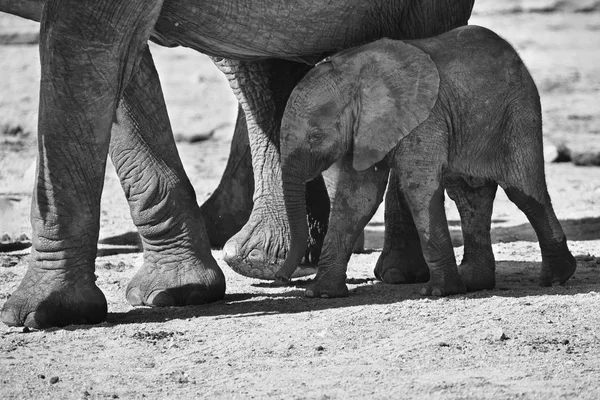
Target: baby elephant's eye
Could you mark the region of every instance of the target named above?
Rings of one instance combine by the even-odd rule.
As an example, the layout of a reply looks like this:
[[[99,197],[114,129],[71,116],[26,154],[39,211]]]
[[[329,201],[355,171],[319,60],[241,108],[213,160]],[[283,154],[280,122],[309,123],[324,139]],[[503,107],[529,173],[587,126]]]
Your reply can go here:
[[[314,128],[315,129],[311,129],[308,135],[308,140],[310,144],[317,144],[322,141],[325,135],[324,134],[320,129]]]

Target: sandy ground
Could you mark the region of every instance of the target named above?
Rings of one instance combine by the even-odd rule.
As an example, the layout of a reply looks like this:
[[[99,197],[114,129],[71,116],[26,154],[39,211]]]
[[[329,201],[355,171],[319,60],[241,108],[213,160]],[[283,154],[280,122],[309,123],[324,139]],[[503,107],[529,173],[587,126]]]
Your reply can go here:
[[[302,298],[304,279],[294,287],[274,289],[264,282],[238,276],[222,261],[220,250],[213,251],[227,278],[227,298],[208,306],[164,309],[132,308],[125,300],[124,289],[141,261],[127,207],[112,165],[107,168],[103,203],[100,251],[96,263],[99,286],[108,298],[109,316],[105,324],[26,332],[21,329],[0,326],[0,398],[140,398],[193,397],[216,398],[371,398],[506,399],[599,398],[600,382],[600,168],[559,164],[546,164],[549,191],[579,265],[575,275],[564,287],[540,288],[536,283],[541,259],[534,232],[522,214],[499,192],[495,207],[492,230],[497,266],[497,287],[493,290],[440,299],[422,298],[418,293],[419,285],[385,285],[374,280],[372,271],[381,247],[383,214],[379,212],[367,229],[368,254],[354,255],[347,274],[351,295],[346,299],[316,300]],[[530,69],[541,91],[546,143],[584,150],[600,149],[600,3],[592,1],[559,2],[543,0],[505,1],[479,0],[470,23],[489,27],[513,43]],[[180,139],[179,150],[200,202],[217,186],[227,157],[237,105],[224,79],[207,58],[184,49],[153,48],[175,133]],[[35,158],[39,64],[36,44],[0,45],[0,232],[14,239],[31,231],[27,219]],[[25,272],[28,249],[0,253],[0,307],[11,294]],[[37,25],[0,14],[0,43],[35,42]],[[462,253],[459,220],[452,203],[447,202],[448,215],[458,260]],[[216,129],[212,140],[191,144],[184,139]]]

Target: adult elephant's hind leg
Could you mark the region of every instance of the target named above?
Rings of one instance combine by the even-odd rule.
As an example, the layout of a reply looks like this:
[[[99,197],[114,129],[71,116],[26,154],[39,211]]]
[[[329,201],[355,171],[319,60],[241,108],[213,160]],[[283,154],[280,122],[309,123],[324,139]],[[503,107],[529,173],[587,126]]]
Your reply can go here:
[[[79,323],[96,323],[106,319],[107,307],[105,297],[95,284],[94,266],[99,228],[100,201],[112,122],[117,102],[139,60],[140,51],[146,43],[161,7],[161,1],[48,0],[44,8],[40,35],[41,73],[37,182],[34,189],[31,216],[33,231],[33,247],[28,270],[20,285],[3,306],[1,317],[7,325],[24,325],[38,328]]]
[[[131,214],[141,236],[144,249],[144,263],[127,288],[127,299],[132,305],[177,306],[200,304],[222,299],[225,292],[225,280],[222,272],[212,256],[200,210],[197,204],[194,190],[186,175],[175,145],[158,77],[147,47],[137,71],[126,88],[116,114],[110,146],[110,153],[130,205]]]
[[[293,88],[308,70],[308,66],[282,60],[271,59],[251,62],[225,60],[217,65],[227,75],[235,94],[243,108],[247,119],[249,139],[251,148],[255,187],[253,208],[249,219],[242,229],[225,244],[223,257],[233,270],[243,275],[263,279],[275,279],[275,274],[283,263],[289,247],[289,228],[283,200],[279,144],[280,123],[287,100]],[[306,258],[314,265],[318,260],[326,228],[329,212],[329,202],[323,179],[317,179],[307,185],[307,207],[311,236],[309,240]],[[296,272],[296,276],[308,272],[300,267]],[[312,268],[307,271],[315,272]]]

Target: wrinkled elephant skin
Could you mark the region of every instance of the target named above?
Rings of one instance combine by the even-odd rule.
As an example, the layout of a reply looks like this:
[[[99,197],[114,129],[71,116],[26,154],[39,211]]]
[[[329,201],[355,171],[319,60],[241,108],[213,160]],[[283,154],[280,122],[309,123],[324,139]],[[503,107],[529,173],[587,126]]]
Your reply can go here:
[[[353,0],[325,3],[318,8],[309,0],[274,4],[263,0],[245,0],[242,5],[235,2],[178,0],[117,2],[113,0],[48,0],[41,10],[39,1],[0,3],[0,10],[41,20],[40,48],[42,68],[39,119],[39,162],[32,206],[33,246],[29,270],[20,286],[3,307],[2,320],[9,325],[48,326],[101,321],[106,317],[103,296],[94,284],[94,263],[98,238],[100,203],[105,162],[109,152],[116,167],[144,247],[144,265],[126,290],[130,303],[156,306],[198,304],[223,298],[225,287],[224,277],[211,254],[201,212],[212,214],[210,208],[201,211],[178,157],[159,84],[147,43],[150,37],[163,45],[184,45],[216,57],[227,76],[245,114],[255,185],[253,200],[239,202],[237,217],[221,219],[227,221],[245,218],[250,204],[254,205],[247,224],[225,247],[225,258],[240,273],[271,279],[285,258],[289,241],[289,228],[284,210],[279,151],[279,124],[289,93],[309,68],[297,61],[314,62],[325,54],[383,36],[402,38],[428,37],[467,23],[474,2],[470,1],[379,0],[367,2]],[[308,189],[314,236],[306,241],[313,247],[302,252],[311,261],[317,261],[327,221],[326,192],[321,179]],[[250,180],[237,177],[230,181],[251,185]],[[218,193],[249,193],[243,190],[224,191]],[[246,128],[238,126],[242,138]]]
[[[432,296],[444,296],[485,289],[493,289],[495,285],[495,264],[490,235],[492,206],[498,184],[504,189],[508,196],[527,216],[538,236],[543,260],[539,280],[540,285],[563,284],[575,272],[576,262],[568,248],[565,235],[552,207],[545,183],[540,102],[536,86],[515,50],[493,32],[481,27],[465,26],[430,39],[403,41],[383,39],[335,54],[312,70],[292,92],[282,123],[282,159],[284,198],[290,222],[292,242],[288,257],[277,275],[287,280],[300,258],[306,234],[303,184],[333,164],[338,171],[337,189],[316,278],[304,293],[309,297],[347,297],[346,268],[354,241],[382,201],[389,170],[393,171],[393,181],[388,188],[410,211],[410,216],[398,217],[386,209],[386,219],[392,214],[394,223],[404,224],[409,217],[414,223],[419,241],[412,252],[420,251],[430,273],[421,272],[421,268],[408,268],[430,278],[420,293]],[[444,189],[456,203],[460,214],[465,248],[462,264],[457,268],[444,209]],[[406,261],[395,267],[387,258],[395,253],[384,247],[375,272],[407,279]],[[393,227],[385,232],[386,236],[411,232]],[[386,246],[399,238],[390,236],[385,242]],[[422,263],[416,255],[411,262]]]

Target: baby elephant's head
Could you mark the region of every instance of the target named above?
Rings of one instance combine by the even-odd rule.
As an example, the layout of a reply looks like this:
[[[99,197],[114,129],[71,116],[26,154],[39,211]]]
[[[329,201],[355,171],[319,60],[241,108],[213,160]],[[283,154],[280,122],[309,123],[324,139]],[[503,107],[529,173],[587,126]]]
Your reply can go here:
[[[343,51],[320,63],[303,78],[291,94],[282,120],[281,137],[282,164],[290,166],[294,164],[304,179],[310,180],[342,156],[351,152],[353,156],[353,166],[358,170],[364,170],[381,160],[397,145],[400,140],[428,117],[437,99],[439,84],[438,70],[430,57],[421,50],[404,42],[382,39],[363,46]]]
[[[304,186],[306,182],[313,179],[343,156],[351,155],[354,168],[359,171],[367,169],[384,158],[400,141],[429,116],[438,96],[439,78],[437,68],[428,55],[414,46],[398,41],[383,39],[366,45],[340,52],[319,64],[305,76],[293,91],[287,104],[281,125],[281,148],[284,195],[292,236],[292,249],[296,237],[302,242],[302,249],[290,250],[290,254],[297,253],[293,262],[300,261],[306,239],[301,237],[307,235]]]

